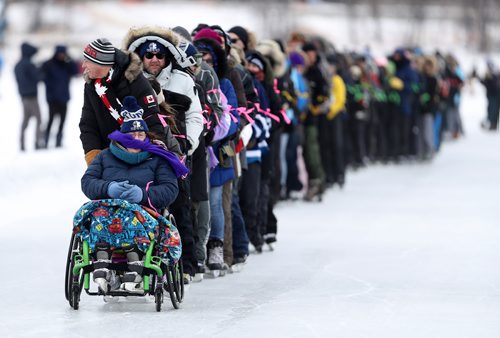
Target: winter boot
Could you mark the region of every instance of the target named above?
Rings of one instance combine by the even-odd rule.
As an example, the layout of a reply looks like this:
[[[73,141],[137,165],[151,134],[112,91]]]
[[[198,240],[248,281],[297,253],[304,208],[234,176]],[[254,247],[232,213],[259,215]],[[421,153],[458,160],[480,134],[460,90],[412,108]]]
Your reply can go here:
[[[322,188],[321,179],[311,179],[309,183],[308,189],[304,197],[304,200],[308,201],[312,201],[317,196],[320,201],[321,199]]]
[[[140,292],[144,291],[140,288],[140,284],[142,281],[142,276],[138,272],[134,271],[129,271],[124,274],[122,278],[123,288],[128,291],[135,292]],[[142,266],[145,264],[141,261],[139,257],[138,251],[135,246],[131,246],[123,249],[127,256],[128,266]]]
[[[100,291],[105,294],[108,293],[109,283],[111,279],[111,274],[109,268],[99,268],[94,270],[93,275],[93,281],[97,284]],[[107,243],[96,243],[96,254],[95,252],[96,259],[96,264],[101,263],[111,263],[110,257],[109,246]]]
[[[223,266],[224,262],[223,257],[223,242],[219,240],[214,239],[210,239],[207,245],[208,253],[208,266],[209,270],[221,270]]]

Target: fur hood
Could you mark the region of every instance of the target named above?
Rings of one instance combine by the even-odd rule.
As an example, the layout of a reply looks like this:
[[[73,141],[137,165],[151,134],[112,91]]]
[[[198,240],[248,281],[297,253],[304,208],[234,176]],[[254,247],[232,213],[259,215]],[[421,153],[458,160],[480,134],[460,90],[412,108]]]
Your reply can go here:
[[[261,40],[258,45],[256,49],[263,55],[268,58],[272,67],[275,78],[280,78],[286,73],[287,65],[287,59],[285,54],[281,50],[280,46],[276,41],[270,40]]]
[[[144,26],[142,27],[136,27],[130,28],[123,41],[122,48],[131,52],[135,52],[140,45],[147,40],[154,40],[168,48],[169,44],[178,45],[180,39],[179,35],[170,29],[158,26]]]
[[[127,79],[129,83],[133,82],[143,71],[142,63],[138,55],[134,53],[126,52],[120,50],[115,48],[115,63],[112,68],[113,70],[113,76],[112,81],[122,75]],[[90,83],[93,81],[84,72],[83,77],[86,83]]]

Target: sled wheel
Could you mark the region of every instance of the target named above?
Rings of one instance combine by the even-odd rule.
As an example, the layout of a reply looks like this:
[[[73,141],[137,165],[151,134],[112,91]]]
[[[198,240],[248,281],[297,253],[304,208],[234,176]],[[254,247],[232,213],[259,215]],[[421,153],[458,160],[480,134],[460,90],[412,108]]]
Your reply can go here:
[[[172,304],[175,309],[179,309],[179,302],[176,296],[175,290],[175,286],[173,282],[173,274],[172,267],[168,266],[167,267],[166,272],[165,272],[167,279],[165,284],[164,285],[165,290],[169,292],[169,294]]]
[[[159,312],[161,311],[161,308],[163,300],[163,291],[161,287],[157,287],[154,293],[156,306],[156,311]]]

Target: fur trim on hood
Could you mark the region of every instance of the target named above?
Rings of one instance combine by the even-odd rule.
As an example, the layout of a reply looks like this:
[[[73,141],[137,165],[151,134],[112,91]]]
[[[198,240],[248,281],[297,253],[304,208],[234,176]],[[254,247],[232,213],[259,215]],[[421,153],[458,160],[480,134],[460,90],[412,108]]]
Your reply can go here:
[[[247,51],[251,50],[255,50],[257,45],[257,37],[255,33],[250,31],[246,31],[248,32],[248,43],[246,47],[247,47]]]
[[[286,56],[281,50],[280,46],[276,41],[272,40],[263,40],[258,43],[256,50],[261,53],[268,58],[273,69],[274,76],[277,78],[281,78],[285,74],[287,67],[287,61]]]
[[[170,55],[168,57],[172,61],[182,68],[188,68],[196,63],[193,57],[186,54],[186,50],[188,49],[188,42],[183,38],[172,30],[171,29],[157,26],[145,26],[137,28],[131,28],[125,37],[123,43],[123,49],[136,53],[139,47],[146,41],[154,41],[164,46]]]
[[[178,45],[180,39],[179,35],[170,29],[158,26],[142,26],[142,27],[130,28],[123,41],[122,48],[131,52],[135,52],[141,44],[147,40],[151,40],[156,41],[161,44],[168,48],[169,44]]]

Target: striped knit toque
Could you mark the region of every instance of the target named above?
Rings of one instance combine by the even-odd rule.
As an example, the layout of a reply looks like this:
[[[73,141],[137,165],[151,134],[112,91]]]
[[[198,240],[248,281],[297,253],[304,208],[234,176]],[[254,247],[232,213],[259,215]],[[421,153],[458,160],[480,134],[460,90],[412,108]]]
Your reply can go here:
[[[108,40],[104,38],[100,38],[95,40],[88,44],[84,50],[83,56],[87,60],[100,65],[108,66],[112,66],[114,63],[115,49],[112,45]]]

